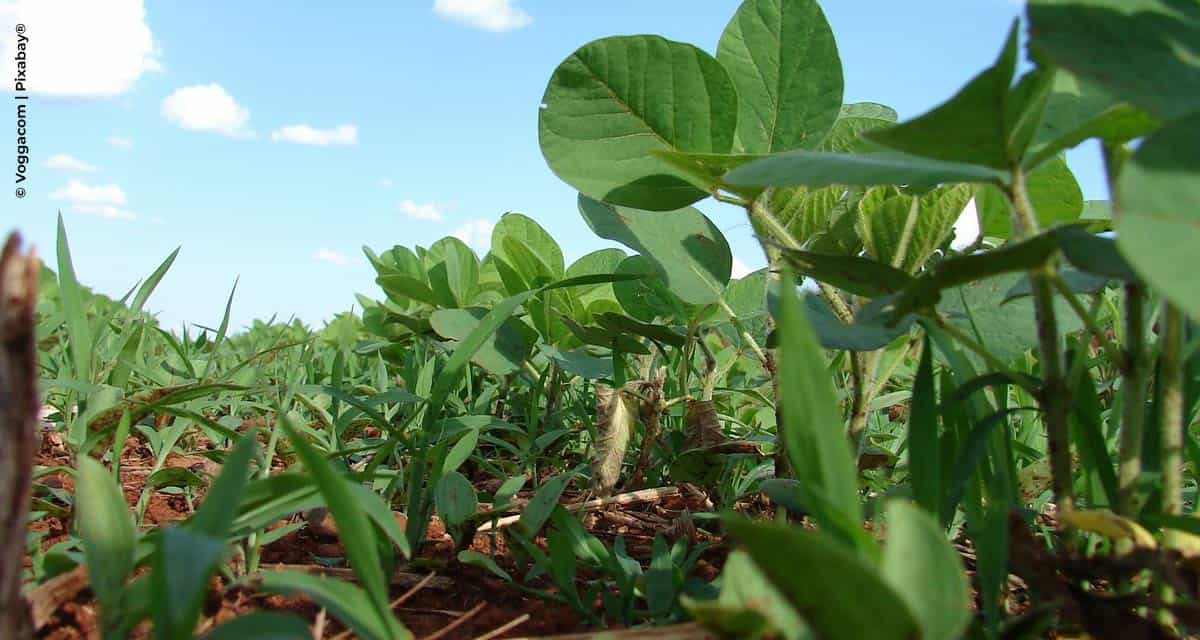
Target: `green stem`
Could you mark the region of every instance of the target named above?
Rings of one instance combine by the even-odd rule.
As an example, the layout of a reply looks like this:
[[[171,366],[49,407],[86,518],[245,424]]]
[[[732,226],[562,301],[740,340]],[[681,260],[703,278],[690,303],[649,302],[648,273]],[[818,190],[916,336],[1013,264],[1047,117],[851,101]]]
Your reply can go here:
[[[913,196],[910,210],[901,233],[896,252],[893,257],[891,266],[902,270],[916,225],[918,217],[920,201],[920,196]]]
[[[1125,367],[1121,386],[1122,402],[1121,427],[1119,449],[1118,494],[1117,513],[1131,517],[1138,509],[1137,483],[1142,470],[1142,449],[1144,437],[1145,407],[1148,367],[1145,345],[1145,296],[1140,285],[1130,283],[1125,286]]]
[[[1161,436],[1163,475],[1163,492],[1162,507],[1165,514],[1172,515],[1183,514],[1183,451],[1185,423],[1183,395],[1184,365],[1182,353],[1185,319],[1180,310],[1169,303],[1164,303],[1164,326],[1162,338],[1161,410],[1162,420]],[[1176,547],[1180,539],[1175,531],[1168,529],[1166,535],[1167,547]]]
[[[1070,392],[1064,376],[1064,364],[1054,303],[1053,281],[1056,276],[1056,267],[1053,260],[1029,272],[1036,320],[1043,384],[1039,394],[1044,413],[1053,489],[1057,508],[1060,513],[1073,510],[1074,503],[1069,435]],[[1027,190],[1025,173],[1019,165],[1012,168],[1012,183],[1009,194],[1013,209],[1013,226],[1017,240],[1028,238],[1039,232],[1039,225]]]

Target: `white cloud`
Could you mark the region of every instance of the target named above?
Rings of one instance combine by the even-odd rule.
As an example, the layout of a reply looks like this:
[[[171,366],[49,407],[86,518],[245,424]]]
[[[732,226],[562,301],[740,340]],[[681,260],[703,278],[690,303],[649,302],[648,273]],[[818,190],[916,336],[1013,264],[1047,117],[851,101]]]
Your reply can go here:
[[[107,143],[114,148],[126,150],[132,148],[134,144],[132,139],[119,136],[111,136],[107,138]]]
[[[315,252],[313,256],[315,260],[339,266],[346,266],[349,262],[348,258],[343,254],[337,251],[325,247],[321,247]]]
[[[143,0],[6,0],[0,4],[0,64],[4,64],[5,89],[11,92],[20,73],[21,42],[14,25],[24,24],[28,61],[26,90],[43,95],[74,97],[105,97],[123,94],[146,72],[160,70],[159,54],[146,20]]]
[[[411,200],[404,200],[398,204],[398,208],[402,214],[410,218],[421,220],[426,220],[438,222],[444,220],[444,215],[436,204],[432,203],[423,204],[419,204]]]
[[[77,179],[71,179],[67,184],[51,194],[51,199],[66,200],[72,203],[93,204],[124,205],[126,201],[126,194],[118,185],[114,184],[91,186]]]
[[[90,185],[77,179],[71,179],[68,183],[51,194],[52,199],[66,201],[68,210],[77,213],[92,215],[104,218],[130,220],[135,219],[136,215],[124,208],[127,198],[123,189],[116,184],[98,185]]]
[[[454,230],[452,235],[471,247],[481,252],[485,252],[490,249],[492,232],[495,225],[492,221],[484,219],[476,219],[468,221]]]
[[[67,154],[54,154],[47,160],[46,165],[48,168],[71,171],[82,172],[92,172],[96,170],[95,167]]]
[[[972,198],[968,203],[954,225],[954,238],[951,243],[952,248],[957,249],[961,249],[970,245],[976,240],[979,234],[979,223],[977,210],[975,200]]]
[[[271,140],[318,146],[333,145],[352,145],[357,143],[357,128],[353,125],[340,125],[331,129],[316,129],[306,124],[285,126],[271,133]]]
[[[185,129],[214,132],[231,137],[246,137],[253,134],[247,127],[249,111],[237,103],[220,84],[213,83],[205,85],[192,85],[178,89],[164,99],[161,108],[163,116],[168,120]]]
[[[129,211],[113,205],[89,204],[74,204],[68,209],[73,212],[96,216],[108,219],[125,220],[132,220],[136,218],[135,214]]]
[[[435,0],[433,9],[435,13],[449,20],[488,31],[501,32],[519,29],[532,23],[532,17],[515,4],[514,0]]]
[[[385,177],[380,179],[379,184],[381,188],[385,189],[389,189],[393,187],[394,183],[392,179]]]
[[[736,257],[732,257],[732,261],[731,278],[741,278],[746,276],[755,271],[749,267]]]

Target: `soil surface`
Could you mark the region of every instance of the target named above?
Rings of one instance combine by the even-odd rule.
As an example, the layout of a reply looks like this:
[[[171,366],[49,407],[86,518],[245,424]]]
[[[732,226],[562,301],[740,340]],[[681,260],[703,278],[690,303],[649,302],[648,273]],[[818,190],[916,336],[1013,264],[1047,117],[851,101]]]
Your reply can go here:
[[[453,624],[455,628],[438,637],[450,639],[480,637],[518,619],[526,619],[493,638],[532,637],[583,631],[592,628],[570,607],[523,593],[482,569],[458,563],[452,541],[436,518],[430,524],[419,560],[406,569],[391,590],[393,602],[432,571],[436,577],[393,610],[418,639],[436,634]],[[584,517],[585,528],[607,543],[624,536],[629,554],[648,566],[655,534],[684,535],[696,541],[717,542],[704,553],[693,575],[709,581],[718,575],[727,553],[725,547],[705,532],[678,525],[683,514],[712,508],[701,493],[682,491],[653,502],[612,506]],[[284,566],[315,572],[347,571],[333,519],[323,513],[296,515],[271,527],[307,520],[307,525],[262,548],[261,568],[265,571]],[[305,618],[321,638],[347,638],[340,623],[303,596],[288,597],[256,592],[247,586],[227,586],[214,577],[198,631],[203,632],[224,621],[259,609],[292,613]],[[99,637],[97,604],[84,579],[76,579],[79,585],[48,605],[52,612],[39,630],[39,637],[60,640]],[[35,496],[62,509],[31,523],[31,530],[43,534],[39,545],[43,551],[67,539],[71,524],[69,507],[54,494],[74,492],[74,477],[62,470],[46,472],[36,480]],[[120,479],[132,511],[154,466],[153,452],[132,437],[122,453]],[[155,490],[144,505],[144,528],[161,526],[187,519],[203,498]],[[519,576],[502,534],[477,532],[469,548],[492,556],[501,567]],[[58,433],[46,431],[36,465],[48,469],[68,467],[72,458]],[[208,445],[196,442],[193,455],[170,454],[165,466],[187,468],[202,476],[216,476],[221,467],[201,454]],[[546,579],[526,585],[552,593],[555,587]],[[149,625],[144,623],[132,637],[151,638]],[[581,567],[582,579],[592,577]],[[544,548],[544,537],[534,541]],[[564,503],[577,498],[564,495]],[[596,612],[603,611],[597,600]]]

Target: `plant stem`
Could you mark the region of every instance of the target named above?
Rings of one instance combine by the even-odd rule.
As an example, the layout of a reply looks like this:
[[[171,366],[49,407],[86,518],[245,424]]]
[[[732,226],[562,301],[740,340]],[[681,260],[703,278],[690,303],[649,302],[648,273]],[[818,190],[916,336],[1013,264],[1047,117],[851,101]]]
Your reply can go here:
[[[1160,379],[1161,405],[1161,435],[1163,478],[1163,490],[1162,509],[1167,515],[1180,515],[1183,511],[1183,448],[1185,424],[1183,392],[1184,366],[1182,354],[1185,320],[1181,311],[1169,303],[1164,303],[1164,326],[1162,338],[1162,371]],[[1168,529],[1166,533],[1166,545],[1174,548],[1180,537],[1174,530]]]
[[[1043,383],[1039,394],[1044,413],[1051,469],[1052,483],[1057,508],[1060,513],[1073,510],[1074,504],[1069,434],[1070,391],[1064,377],[1064,365],[1054,304],[1053,280],[1056,276],[1056,267],[1053,260],[1029,272],[1036,319]],[[1017,240],[1033,237],[1040,229],[1026,186],[1026,175],[1018,164],[1012,168],[1012,183],[1009,194],[1013,210],[1013,226]]]
[[[910,206],[910,210],[901,233],[896,252],[893,257],[891,264],[894,268],[904,270],[903,267],[915,228],[918,217],[920,202],[920,196],[912,196],[912,202]]]
[[[1126,367],[1122,372],[1122,411],[1119,449],[1118,494],[1117,512],[1121,515],[1132,516],[1138,509],[1137,482],[1142,470],[1142,451],[1144,436],[1145,406],[1148,371],[1145,344],[1145,298],[1141,285],[1130,283],[1125,286],[1125,357]]]

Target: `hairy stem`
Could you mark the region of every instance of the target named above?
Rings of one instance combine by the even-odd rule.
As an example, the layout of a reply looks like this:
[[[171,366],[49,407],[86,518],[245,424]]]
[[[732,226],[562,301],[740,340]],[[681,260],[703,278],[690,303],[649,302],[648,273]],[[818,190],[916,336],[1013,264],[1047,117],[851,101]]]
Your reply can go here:
[[[1070,392],[1064,376],[1065,369],[1054,305],[1053,281],[1057,274],[1053,260],[1029,272],[1036,319],[1043,383],[1039,395],[1044,414],[1051,467],[1052,485],[1057,507],[1060,513],[1074,509],[1069,432]],[[1017,239],[1029,238],[1039,231],[1039,225],[1027,190],[1025,173],[1019,165],[1012,169],[1012,183],[1009,194],[1013,209],[1013,226]]]
[[[1163,493],[1162,506],[1164,513],[1172,515],[1183,514],[1183,450],[1185,423],[1183,394],[1184,362],[1182,356],[1185,319],[1181,311],[1169,303],[1164,303],[1164,326],[1162,338],[1161,409],[1162,422],[1161,435],[1163,474]],[[1167,546],[1175,546],[1179,536],[1169,528],[1166,534]]]
[[[1131,517],[1139,509],[1137,489],[1137,483],[1142,470],[1142,451],[1144,436],[1145,407],[1148,371],[1147,351],[1145,347],[1145,295],[1140,285],[1132,283],[1125,286],[1125,367],[1121,386],[1122,410],[1119,449],[1118,492],[1117,513]]]

